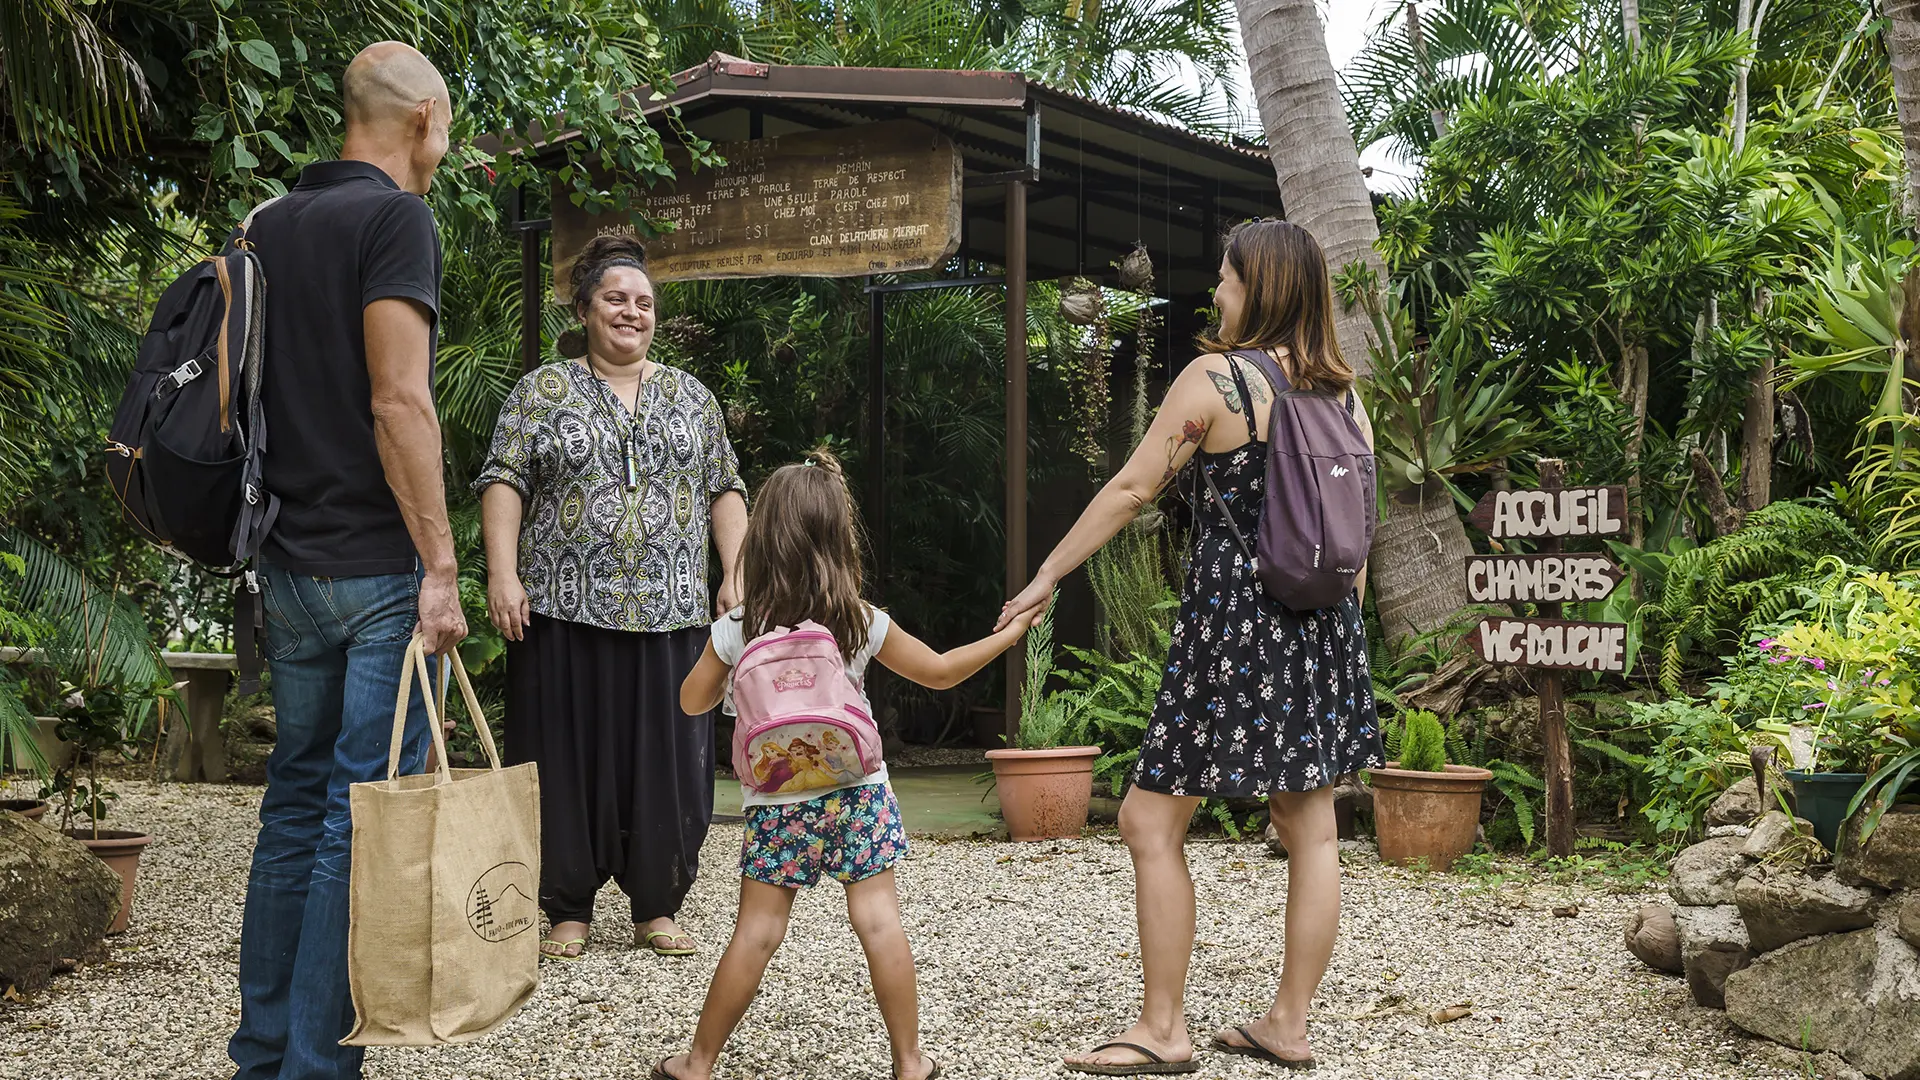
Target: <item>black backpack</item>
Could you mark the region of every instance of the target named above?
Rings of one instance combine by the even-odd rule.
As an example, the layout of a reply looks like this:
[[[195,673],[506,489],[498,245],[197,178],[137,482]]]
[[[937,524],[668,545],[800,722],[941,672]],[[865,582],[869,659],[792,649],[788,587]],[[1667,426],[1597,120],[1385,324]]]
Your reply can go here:
[[[174,281],[159,299],[107,438],[107,474],[127,520],[146,538],[164,550],[236,580],[234,627],[241,693],[258,692],[263,621],[257,577],[250,564],[278,514],[279,500],[263,489],[262,468],[267,436],[261,401],[266,279],[245,235],[255,216],[274,201],[270,199],[251,212],[218,255],[207,257]]]

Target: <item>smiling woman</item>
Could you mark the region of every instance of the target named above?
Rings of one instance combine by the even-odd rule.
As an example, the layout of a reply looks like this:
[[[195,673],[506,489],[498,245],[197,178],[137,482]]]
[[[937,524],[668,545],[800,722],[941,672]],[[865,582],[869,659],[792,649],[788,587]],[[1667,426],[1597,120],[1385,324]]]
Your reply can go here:
[[[478,478],[489,576],[489,616],[508,641],[507,758],[540,764],[543,842],[540,902],[552,924],[542,954],[562,961],[582,955],[597,889],[616,876],[630,899],[638,944],[672,956],[692,953],[695,944],[673,920],[693,880],[712,810],[713,730],[704,715],[690,723],[678,710],[677,689],[706,645],[713,607],[706,592],[709,543],[717,546],[723,569],[720,604],[734,604],[736,560],[746,521],[744,489],[717,399],[692,375],[647,359],[657,320],[642,244],[630,237],[603,234],[586,245],[570,276],[587,355],[536,369],[521,379],[502,406],[487,463]]]

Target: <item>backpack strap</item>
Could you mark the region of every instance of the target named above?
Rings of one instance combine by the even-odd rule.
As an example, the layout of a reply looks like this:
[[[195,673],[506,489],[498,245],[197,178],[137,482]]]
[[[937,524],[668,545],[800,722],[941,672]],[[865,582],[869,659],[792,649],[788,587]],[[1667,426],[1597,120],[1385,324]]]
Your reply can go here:
[[[1220,510],[1249,567],[1257,568],[1257,561],[1252,548],[1234,520],[1231,510],[1217,487],[1205,462],[1196,461],[1197,470],[1207,486],[1213,500]]]
[[[1227,357],[1227,362],[1241,399],[1251,441],[1258,441],[1257,421],[1253,409],[1253,399],[1250,388],[1239,363],[1237,353],[1230,353]]]

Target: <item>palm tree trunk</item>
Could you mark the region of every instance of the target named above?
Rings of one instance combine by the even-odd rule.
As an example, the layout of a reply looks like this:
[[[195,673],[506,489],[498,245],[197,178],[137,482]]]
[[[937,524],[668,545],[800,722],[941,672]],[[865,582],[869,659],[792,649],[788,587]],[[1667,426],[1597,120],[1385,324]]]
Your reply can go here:
[[[1322,246],[1333,274],[1357,265],[1369,269],[1377,290],[1385,287],[1386,269],[1375,247],[1378,229],[1314,0],[1236,0],[1251,80],[1287,218],[1311,232]],[[1377,532],[1369,563],[1378,609],[1390,640],[1443,625],[1465,604],[1464,557],[1472,552],[1462,521],[1444,490],[1415,507],[1390,500],[1388,517]],[[1365,302],[1336,308],[1336,333],[1344,357],[1361,373],[1368,371],[1370,350],[1377,342]]]
[[[1621,0],[1621,14],[1623,34],[1630,52],[1638,52],[1642,39],[1639,6],[1638,0]]]
[[[1452,497],[1440,482],[1426,484],[1419,502],[1404,502],[1399,498],[1389,498],[1387,516],[1375,534],[1373,556],[1377,611],[1386,640],[1396,644],[1415,634],[1445,626],[1467,603],[1464,568],[1472,549]]]
[[[1374,247],[1378,229],[1314,0],[1236,0],[1253,89],[1288,220],[1308,230],[1322,246],[1334,274],[1356,263],[1368,266],[1383,285],[1386,277],[1384,264]],[[1342,353],[1349,363],[1363,373],[1369,369],[1369,350],[1374,341],[1371,324],[1361,304],[1336,312],[1336,331]]]
[[[1891,25],[1888,41],[1897,109],[1904,142],[1908,178],[1904,211],[1910,223],[1920,215],[1920,0],[1885,0],[1884,8]]]

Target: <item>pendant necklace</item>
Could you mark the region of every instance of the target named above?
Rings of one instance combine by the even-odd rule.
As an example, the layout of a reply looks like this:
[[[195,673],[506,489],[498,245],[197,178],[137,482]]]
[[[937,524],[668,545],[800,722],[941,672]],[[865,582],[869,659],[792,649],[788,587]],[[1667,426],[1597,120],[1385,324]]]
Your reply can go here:
[[[638,408],[645,383],[644,369],[636,384],[632,408],[625,426],[624,442],[625,456],[625,488],[629,493],[637,491],[640,470],[638,440],[639,434]],[[596,370],[595,375],[614,399],[624,406],[614,391],[610,380]],[[609,419],[619,426],[618,419],[611,415],[612,410],[606,410],[609,414]]]

